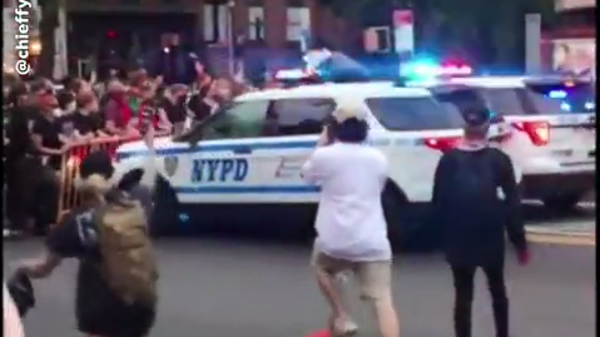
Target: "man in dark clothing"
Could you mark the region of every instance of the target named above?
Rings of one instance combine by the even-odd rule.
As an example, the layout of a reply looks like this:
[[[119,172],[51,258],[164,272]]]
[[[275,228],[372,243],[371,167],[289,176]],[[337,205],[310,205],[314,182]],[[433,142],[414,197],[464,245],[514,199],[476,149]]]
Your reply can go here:
[[[102,120],[102,116],[99,112],[98,102],[96,96],[91,92],[82,92],[77,98],[77,104],[78,108],[72,113],[60,118],[61,129],[62,129],[64,135],[77,142],[88,141],[101,136],[107,136],[102,130],[104,126],[104,121]],[[71,129],[71,136],[65,131]]]
[[[180,43],[179,34],[170,34],[163,42],[160,50],[153,51],[146,62],[149,70],[152,76],[159,78],[164,85],[170,85],[180,83],[190,85],[194,82],[197,76],[197,64],[199,61],[196,54],[185,49]]]
[[[435,175],[433,201],[435,222],[443,228],[444,240],[444,252],[452,270],[456,295],[454,314],[455,333],[457,337],[471,337],[471,315],[475,273],[477,268],[482,268],[487,278],[491,296],[497,337],[508,337],[509,329],[509,304],[506,292],[504,277],[505,231],[516,249],[520,264],[527,264],[529,257],[523,222],[520,212],[520,201],[513,166],[509,157],[500,150],[487,146],[487,132],[489,128],[489,111],[472,109],[464,113],[466,122],[464,143],[456,149],[444,154],[439,162]],[[468,192],[476,190],[480,192],[476,197]],[[471,170],[468,174],[460,174],[466,170]],[[504,197],[499,197],[499,189]]]
[[[58,173],[61,168],[62,156],[67,153],[71,147],[71,143],[64,143],[61,139],[61,128],[60,119],[54,115],[54,110],[58,105],[57,99],[51,94],[47,93],[39,96],[39,112],[33,120],[31,127],[30,134],[32,145],[32,154],[35,158],[34,175],[35,179],[32,179],[33,188],[31,192],[34,194],[34,211],[37,218],[37,229],[39,234],[43,234],[51,225],[55,223],[57,216],[59,189]]]
[[[31,149],[30,130],[33,120],[37,114],[34,104],[28,104],[27,100],[29,93],[26,85],[18,81],[10,90],[7,98],[8,104],[6,134],[7,142],[5,146],[7,189],[7,213],[9,221],[6,236],[19,235],[22,230],[33,228],[33,221],[30,210],[32,203],[28,189],[30,178],[32,159],[29,154]]]
[[[124,176],[116,187],[109,182],[114,170],[112,166],[110,156],[105,152],[93,152],[81,162],[78,186],[82,205],[65,216],[61,224],[51,231],[47,239],[43,256],[22,265],[18,271],[32,278],[46,278],[65,258],[77,258],[80,262],[77,278],[75,314],[79,331],[89,335],[107,337],[144,337],[148,334],[154,323],[156,312],[156,304],[143,304],[139,302],[125,303],[108,282],[99,265],[102,258],[99,245],[97,224],[94,220],[94,214],[107,198],[130,198],[129,194],[121,188],[129,189],[136,185],[139,175]]]
[[[163,110],[169,121],[173,126],[173,135],[180,135],[183,131],[184,126],[187,116],[187,112],[186,101],[189,89],[186,85],[180,84],[176,84],[166,88],[164,95],[160,100],[158,108]]]

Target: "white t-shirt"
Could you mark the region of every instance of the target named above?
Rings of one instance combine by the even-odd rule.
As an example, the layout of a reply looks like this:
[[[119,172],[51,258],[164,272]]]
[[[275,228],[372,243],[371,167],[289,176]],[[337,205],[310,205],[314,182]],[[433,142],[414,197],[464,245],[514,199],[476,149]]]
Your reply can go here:
[[[301,173],[307,182],[321,186],[321,196],[315,225],[317,233],[315,244],[316,249],[331,257],[356,261],[378,261],[391,259],[391,249],[387,233],[387,228],[381,203],[381,195],[388,176],[388,163],[384,155],[378,150],[372,147],[359,144],[335,143],[329,146],[318,148],[303,166]]]

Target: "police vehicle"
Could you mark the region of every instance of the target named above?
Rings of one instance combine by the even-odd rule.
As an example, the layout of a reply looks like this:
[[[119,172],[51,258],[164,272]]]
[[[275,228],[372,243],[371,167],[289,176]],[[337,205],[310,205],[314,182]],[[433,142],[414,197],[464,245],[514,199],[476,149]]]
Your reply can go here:
[[[460,110],[472,105],[483,105],[499,117],[500,128],[510,127],[509,137],[504,137],[499,144],[511,157],[516,165],[522,170],[522,179],[521,186],[524,199],[541,200],[547,207],[560,211],[566,211],[572,209],[589,193],[595,190],[596,122],[594,89],[590,80],[550,76],[531,76],[509,77],[495,76],[473,77],[460,76],[427,81],[414,81],[413,86],[424,86],[430,88],[438,100],[453,104]]]
[[[431,200],[434,171],[443,152],[454,147],[462,135],[463,119],[458,111],[450,112],[441,107],[427,89],[398,87],[392,82],[373,82],[368,83],[328,83],[252,92],[241,95],[183,136],[176,138],[157,138],[154,144],[156,155],[154,162],[158,175],[155,184],[155,226],[159,232],[184,231],[203,226],[217,226],[240,221],[245,224],[257,223],[263,226],[274,223],[281,228],[298,221],[306,225],[311,224],[319,198],[319,186],[307,185],[300,177],[299,170],[313,150],[324,123],[339,103],[362,106],[369,111],[370,145],[380,148],[390,162],[390,177],[383,198],[385,212],[392,235],[396,235],[408,245],[410,240],[421,236],[420,205]],[[149,151],[142,141],[122,145],[117,150],[117,174],[144,167]],[[184,226],[176,224],[190,223]]]

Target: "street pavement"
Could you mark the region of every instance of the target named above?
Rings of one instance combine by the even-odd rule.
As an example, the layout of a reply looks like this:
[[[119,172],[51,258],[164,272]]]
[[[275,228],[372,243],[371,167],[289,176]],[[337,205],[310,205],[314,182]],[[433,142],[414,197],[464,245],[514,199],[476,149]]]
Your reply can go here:
[[[282,242],[276,238],[221,236],[201,239],[157,241],[160,266],[160,303],[157,321],[151,337],[165,336],[194,337],[200,336],[221,337],[247,336],[252,337],[301,337],[323,328],[327,312],[325,304],[319,295],[308,266],[310,246],[301,242]],[[592,337],[595,333],[596,321],[595,304],[596,292],[595,247],[587,245],[566,245],[554,243],[537,243],[532,246],[532,264],[526,267],[518,266],[512,253],[507,256],[507,282],[511,300],[512,329],[515,337]],[[452,337],[452,322],[453,290],[449,271],[439,255],[397,255],[394,266],[394,293],[401,321],[402,337]],[[67,261],[48,279],[35,283],[38,304],[25,321],[28,336],[79,336],[74,329],[73,296],[76,261]],[[494,335],[490,303],[483,275],[479,275],[473,315],[474,337]],[[4,243],[4,272],[20,258],[31,257],[41,250],[41,242],[34,240]],[[376,336],[368,310],[349,292],[349,300],[366,332],[358,336]],[[592,215],[586,213],[553,220],[565,223],[575,220],[593,222]],[[540,220],[530,218],[531,224],[539,226]]]

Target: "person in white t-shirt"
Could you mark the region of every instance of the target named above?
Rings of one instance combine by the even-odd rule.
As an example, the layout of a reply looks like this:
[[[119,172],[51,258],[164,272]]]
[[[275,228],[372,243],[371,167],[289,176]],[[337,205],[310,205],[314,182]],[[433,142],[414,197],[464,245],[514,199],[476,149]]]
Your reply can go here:
[[[364,144],[368,133],[367,113],[362,107],[339,106],[333,114],[333,122],[323,130],[316,149],[302,168],[301,173],[306,181],[321,187],[320,201],[315,226],[317,234],[311,263],[315,270],[317,281],[322,293],[331,307],[332,312],[329,322],[331,331],[334,336],[346,336],[355,334],[358,328],[344,307],[339,291],[335,286],[335,277],[346,271],[352,271],[360,283],[363,299],[368,300],[374,305],[381,336],[386,337],[399,337],[399,325],[391,291],[391,266],[392,254],[387,232],[387,227],[381,203],[381,195],[388,177],[388,165],[386,157],[377,149]]]

